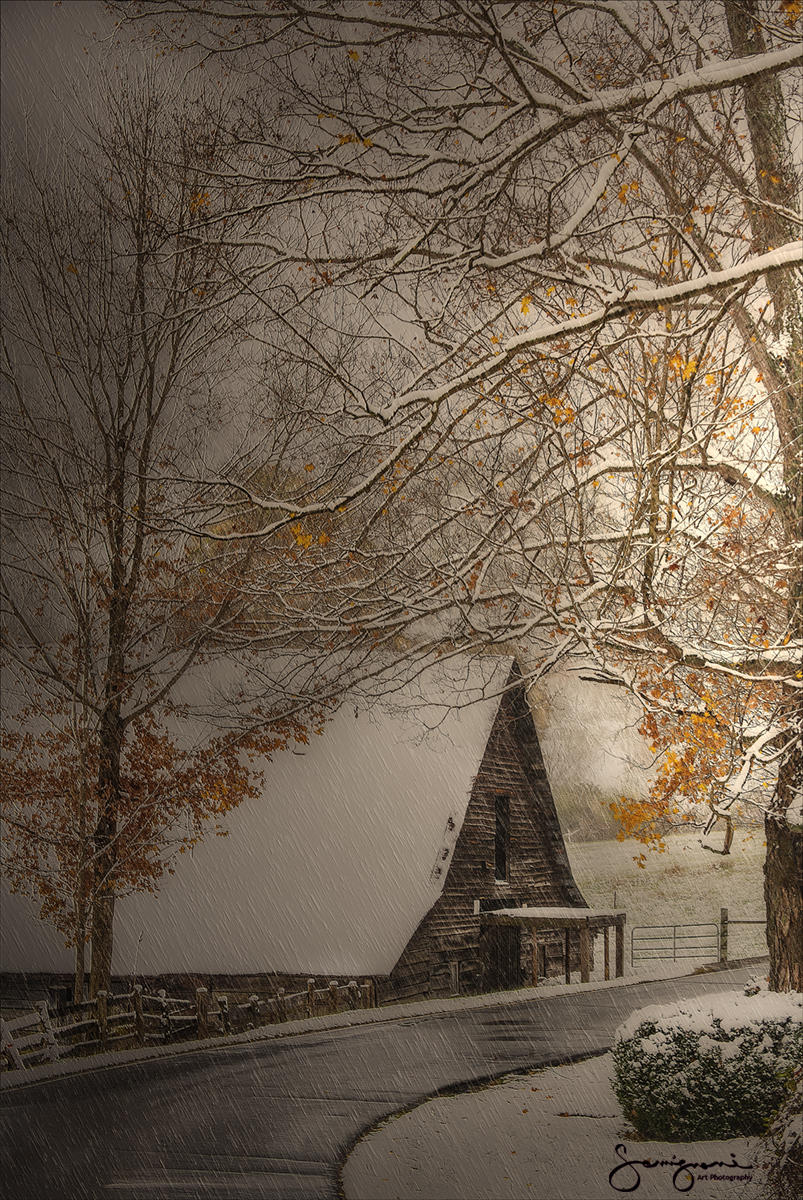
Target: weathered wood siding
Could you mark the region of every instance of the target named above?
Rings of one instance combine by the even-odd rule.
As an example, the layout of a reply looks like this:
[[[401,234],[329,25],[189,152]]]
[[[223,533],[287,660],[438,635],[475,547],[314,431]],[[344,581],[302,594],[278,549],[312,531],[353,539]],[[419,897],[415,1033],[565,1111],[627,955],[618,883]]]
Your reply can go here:
[[[523,904],[585,907],[585,902],[573,879],[533,720],[523,686],[504,694],[475,782],[452,860],[442,865],[448,873],[442,894],[418,926],[389,977],[379,987],[380,1000],[449,995],[455,991],[455,963],[458,963],[460,993],[479,993],[494,984],[487,976],[487,940],[489,936],[474,909],[476,900],[484,901],[488,908]],[[509,796],[510,828],[507,881],[501,882],[495,879],[496,796]],[[538,939],[545,945],[546,974],[558,974],[564,964],[562,935]],[[520,970],[522,983],[533,980],[532,937],[525,929],[521,935]]]

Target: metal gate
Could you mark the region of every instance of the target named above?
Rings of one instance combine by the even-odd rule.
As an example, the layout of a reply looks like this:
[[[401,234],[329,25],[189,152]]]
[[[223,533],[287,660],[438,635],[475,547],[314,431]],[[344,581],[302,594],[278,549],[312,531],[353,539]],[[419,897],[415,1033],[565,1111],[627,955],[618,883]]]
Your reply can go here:
[[[660,959],[674,962],[688,958],[704,958],[710,961],[720,959],[720,931],[717,923],[633,927],[631,931],[631,967],[642,961]]]

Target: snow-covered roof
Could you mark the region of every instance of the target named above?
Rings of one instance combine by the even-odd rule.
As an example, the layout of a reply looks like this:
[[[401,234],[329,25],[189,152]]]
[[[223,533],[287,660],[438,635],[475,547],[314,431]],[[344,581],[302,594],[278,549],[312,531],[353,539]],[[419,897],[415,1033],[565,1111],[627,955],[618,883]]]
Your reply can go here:
[[[262,795],[230,813],[227,838],[210,838],[179,859],[175,875],[164,880],[158,896],[127,897],[117,905],[114,973],[310,971],[316,973],[384,974],[391,970],[416,926],[440,894],[512,660],[498,657],[454,660],[431,667],[390,694],[373,698],[367,690],[343,703],[318,737],[279,754],[266,767]]]
[[[492,920],[499,917],[519,919],[536,923],[540,921],[580,921],[585,920],[614,922],[618,919],[625,919],[626,915],[625,911],[603,910],[596,910],[580,907],[534,906],[521,906],[509,908],[495,909],[483,913],[483,918]]]

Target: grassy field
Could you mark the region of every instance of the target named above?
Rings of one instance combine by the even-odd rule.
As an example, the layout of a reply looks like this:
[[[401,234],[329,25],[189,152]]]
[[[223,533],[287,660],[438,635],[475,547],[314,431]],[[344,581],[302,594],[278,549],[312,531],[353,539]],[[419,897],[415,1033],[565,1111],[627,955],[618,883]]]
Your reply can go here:
[[[630,929],[635,926],[719,922],[720,907],[728,907],[730,919],[764,917],[762,866],[765,852],[763,833],[737,831],[730,856],[721,857],[701,848],[698,833],[679,833],[666,838],[666,852],[653,852],[632,841],[605,841],[570,844],[566,845],[575,879],[591,908],[622,909],[627,912],[627,961],[630,953]],[[734,926],[729,931],[729,959],[767,953],[763,926]],[[647,859],[643,868],[638,867],[633,858],[644,850]]]

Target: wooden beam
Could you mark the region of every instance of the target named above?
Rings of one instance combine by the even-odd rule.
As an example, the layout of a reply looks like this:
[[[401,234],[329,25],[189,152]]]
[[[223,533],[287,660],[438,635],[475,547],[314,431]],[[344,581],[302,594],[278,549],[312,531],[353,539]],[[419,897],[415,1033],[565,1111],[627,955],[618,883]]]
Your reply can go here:
[[[485,925],[515,925],[525,928],[533,928],[541,930],[552,929],[556,930],[575,929],[586,927],[594,931],[600,931],[615,921],[614,915],[606,916],[584,917],[581,912],[577,917],[562,917],[552,918],[541,915],[535,916],[512,914],[494,911],[481,914],[481,923]]]
[[[586,925],[580,927],[580,970],[582,983],[588,983],[590,979],[591,941],[590,928]]]
[[[604,978],[607,982],[610,978],[610,961],[609,938],[609,927],[605,926],[603,933],[604,933]]]
[[[623,977],[624,973],[624,922],[618,922],[616,927],[615,966],[615,973],[617,978]]]

